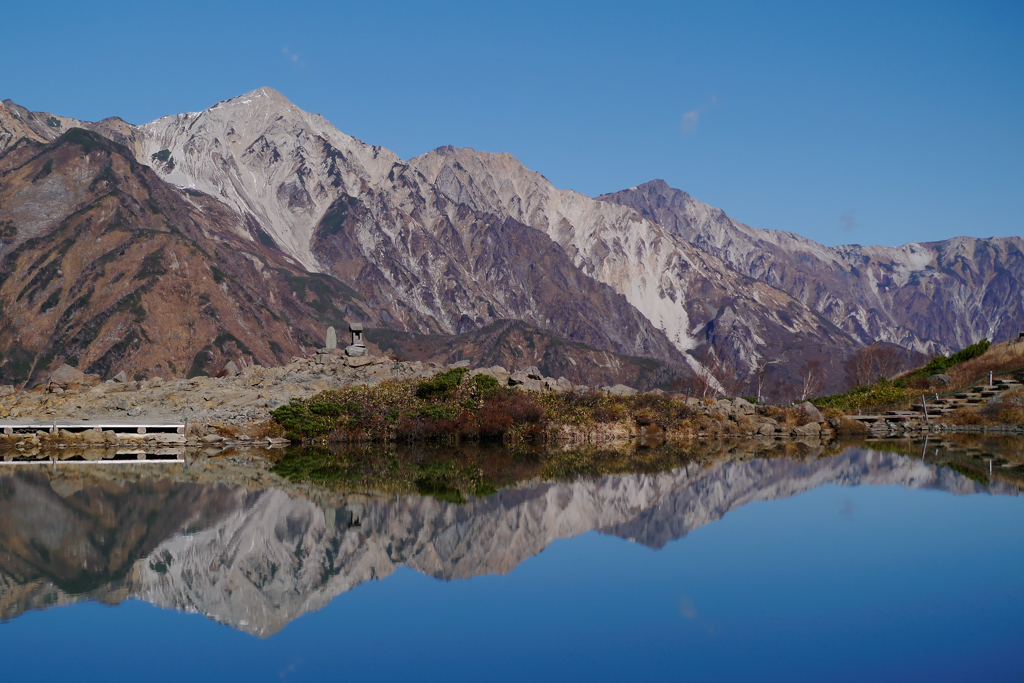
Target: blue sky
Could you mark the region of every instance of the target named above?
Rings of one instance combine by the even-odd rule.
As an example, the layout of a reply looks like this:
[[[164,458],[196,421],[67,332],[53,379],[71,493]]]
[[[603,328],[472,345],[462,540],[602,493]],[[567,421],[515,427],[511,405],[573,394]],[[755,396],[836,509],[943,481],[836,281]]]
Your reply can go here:
[[[179,2],[171,3],[83,2],[13,3],[6,7],[0,31],[0,95],[30,108],[91,120],[117,115],[135,124],[180,111],[193,111],[261,86],[273,86],[305,110],[320,112],[343,131],[408,158],[445,144],[509,152],[559,186],[595,196],[659,178],[755,227],[789,230],[828,244],[895,244],[953,237],[1021,235],[1024,221],[1024,5],[1009,2],[801,3],[725,2],[513,2]]]

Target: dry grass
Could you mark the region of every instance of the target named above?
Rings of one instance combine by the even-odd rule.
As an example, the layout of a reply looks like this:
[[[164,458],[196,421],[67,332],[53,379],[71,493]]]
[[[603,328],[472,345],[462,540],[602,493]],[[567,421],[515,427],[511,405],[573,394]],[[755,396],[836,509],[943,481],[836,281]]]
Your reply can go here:
[[[956,410],[941,417],[940,420],[945,424],[971,426],[989,425],[992,422],[979,410],[965,407]]]
[[[1024,342],[1018,342],[1014,341],[995,345],[979,357],[964,362],[950,369],[948,373],[952,380],[952,385],[947,391],[963,389],[991,372],[998,374],[1024,367]]]

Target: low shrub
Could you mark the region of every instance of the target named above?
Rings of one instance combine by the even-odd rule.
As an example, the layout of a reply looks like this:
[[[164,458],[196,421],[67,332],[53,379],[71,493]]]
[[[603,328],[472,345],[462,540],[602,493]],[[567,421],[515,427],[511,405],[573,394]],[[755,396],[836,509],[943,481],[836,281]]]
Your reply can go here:
[[[469,370],[465,368],[453,368],[446,371],[439,373],[428,379],[422,380],[417,387],[416,394],[418,398],[425,399],[440,396],[448,395],[458,387],[463,377]]]

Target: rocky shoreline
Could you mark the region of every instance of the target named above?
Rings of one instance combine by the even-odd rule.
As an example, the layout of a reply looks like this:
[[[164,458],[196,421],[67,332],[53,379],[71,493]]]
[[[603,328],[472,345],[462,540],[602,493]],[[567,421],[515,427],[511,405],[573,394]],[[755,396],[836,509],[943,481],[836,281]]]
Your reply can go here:
[[[544,377],[535,366],[512,372],[501,367],[468,369],[468,360],[444,366],[436,363],[410,362],[372,355],[348,356],[342,349],[317,349],[280,367],[229,364],[222,376],[164,380],[158,377],[130,379],[123,373],[108,382],[62,365],[47,382],[29,391],[0,386],[0,417],[4,420],[128,420],[151,422],[187,422],[189,446],[224,439],[241,443],[256,439],[265,441],[272,410],[294,399],[304,400],[326,391],[359,386],[375,386],[389,380],[424,380],[452,368],[467,368],[469,377],[481,374],[493,377],[499,384],[538,394],[587,393],[624,397],[639,396],[636,390],[622,385],[599,387],[576,386],[564,378]],[[560,437],[569,442],[613,441],[634,438],[649,439],[736,436],[830,440],[840,425],[836,419],[829,421],[809,403],[790,409],[756,406],[740,398],[729,400],[681,398],[697,420],[685,434],[659,427],[656,417],[645,424],[613,423],[588,427],[560,426]],[[655,389],[647,394],[665,395]]]

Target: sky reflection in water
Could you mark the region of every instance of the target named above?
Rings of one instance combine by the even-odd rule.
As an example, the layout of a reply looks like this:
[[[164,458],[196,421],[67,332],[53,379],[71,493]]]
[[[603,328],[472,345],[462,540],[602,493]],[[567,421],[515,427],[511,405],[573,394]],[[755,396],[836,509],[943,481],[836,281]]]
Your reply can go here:
[[[263,640],[197,615],[161,609],[136,599],[111,607],[89,602],[25,613],[0,627],[4,680],[308,680],[313,678],[388,680],[1022,680],[1024,668],[1019,658],[1024,619],[1024,498],[1012,495],[962,495],[892,486],[842,486],[827,484],[792,497],[745,504],[657,550],[597,531],[551,542],[539,555],[527,557],[507,574],[443,582],[402,566],[384,579],[360,584]]]

